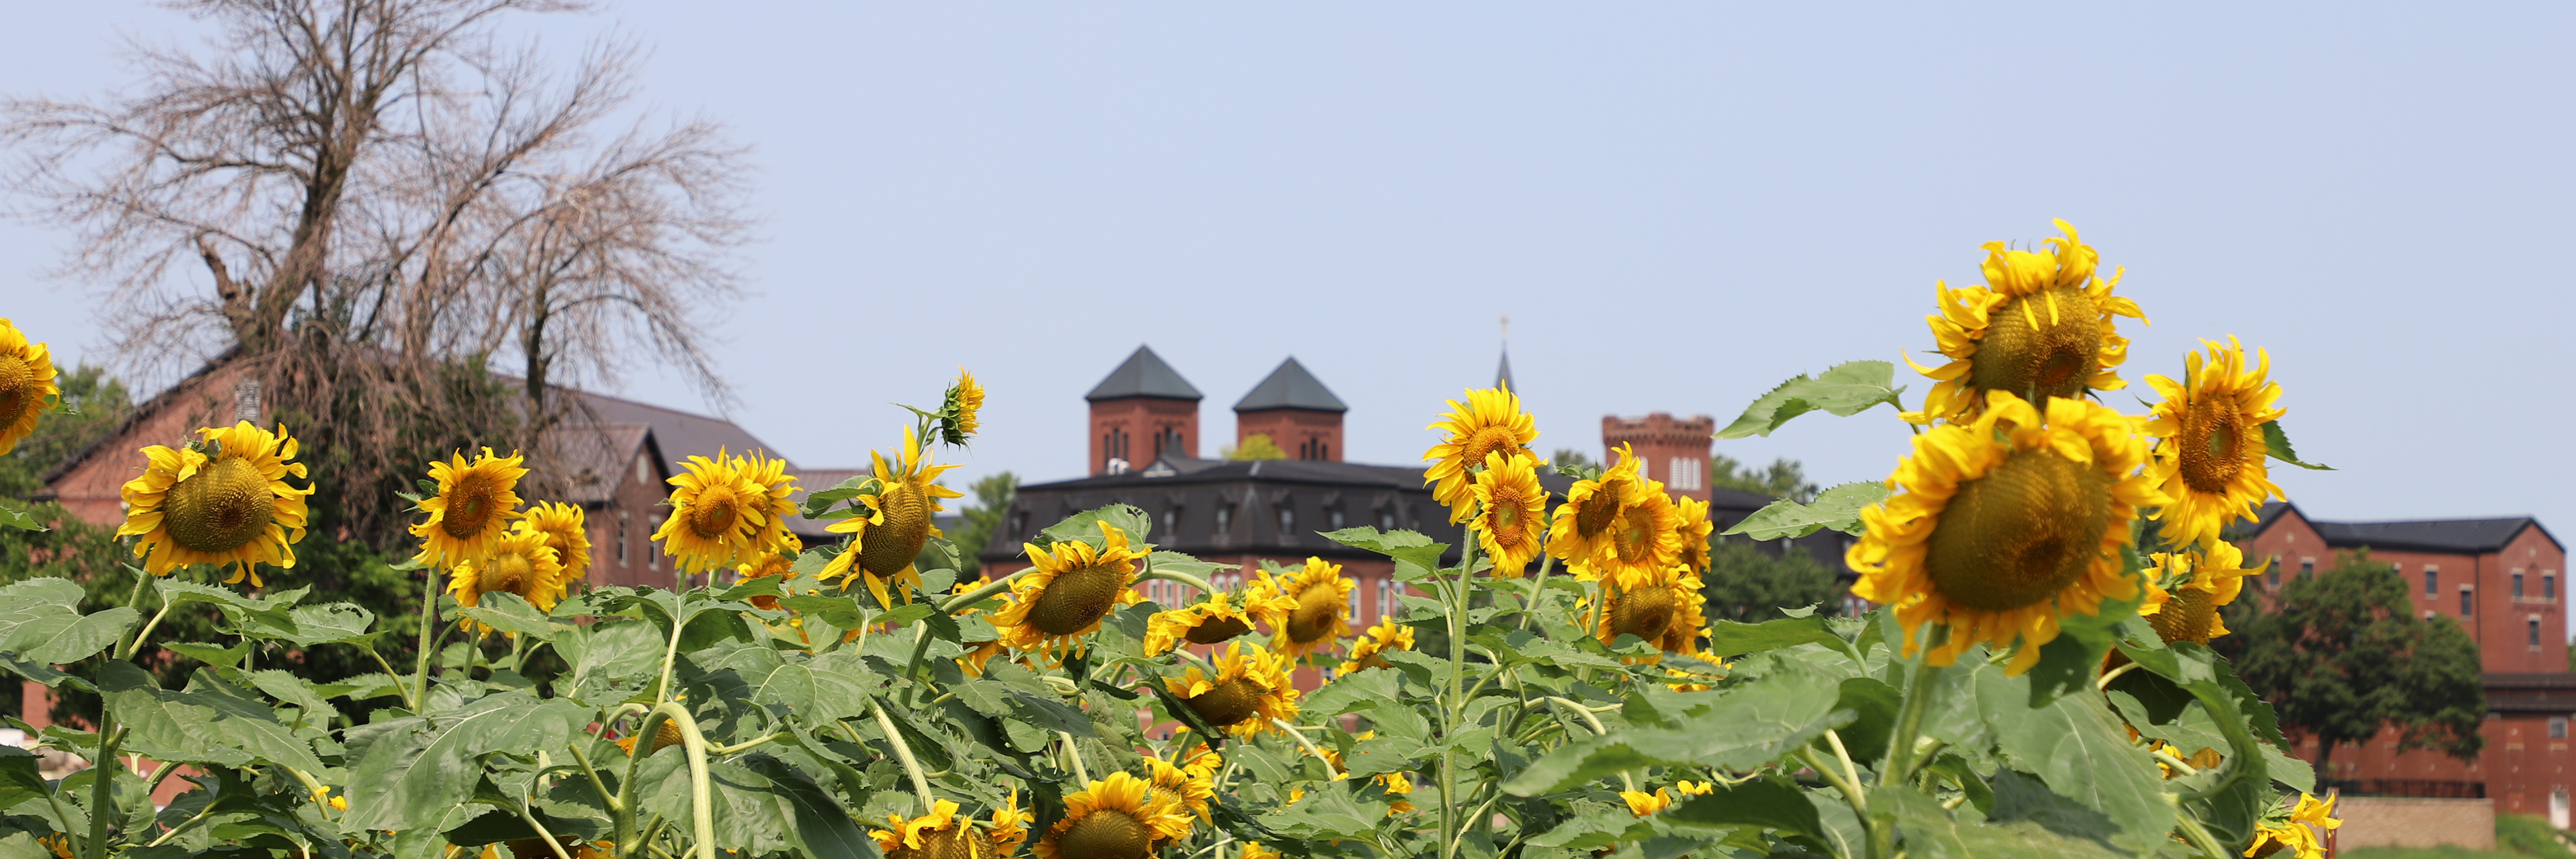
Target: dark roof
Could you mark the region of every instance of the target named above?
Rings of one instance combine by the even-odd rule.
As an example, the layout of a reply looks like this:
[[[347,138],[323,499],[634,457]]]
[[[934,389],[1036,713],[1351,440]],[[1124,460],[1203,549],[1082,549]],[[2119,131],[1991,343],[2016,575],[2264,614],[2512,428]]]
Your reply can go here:
[[[2481,554],[2501,551],[2527,528],[2540,530],[2543,537],[2557,544],[2554,537],[2530,515],[2500,518],[2347,522],[2308,520],[2323,541],[2332,548],[2357,548],[2461,554]],[[2253,525],[2230,529],[2230,536],[2259,534],[2275,524],[2283,514],[2296,506],[2278,501],[2263,504]]]
[[[829,489],[853,477],[872,474],[872,469],[798,469],[791,472],[796,478],[797,491],[791,496],[801,511],[806,496],[813,492]],[[806,518],[798,514],[787,523],[788,530],[805,539],[809,547],[839,540],[839,535],[830,534],[825,528],[831,523]]]
[[[2486,709],[2499,712],[2542,712],[2562,715],[2576,713],[2576,673],[2562,672],[2516,673],[2489,672],[2482,675]]]
[[[1086,395],[1086,400],[1095,401],[1131,397],[1160,397],[1191,400],[1201,400],[1203,395],[1145,345],[1141,347]]]
[[[734,455],[746,455],[757,449],[774,458],[784,459],[783,455],[731,421],[590,392],[580,392],[581,404],[592,420],[602,423],[649,425],[670,472],[676,474],[683,470],[682,463],[690,456],[714,456],[721,450]]]
[[[1293,356],[1288,358],[1232,408],[1237,412],[1281,408],[1288,408],[1347,413],[1347,406],[1308,372]]]
[[[239,345],[227,348],[182,379],[135,406],[117,424],[40,475],[38,483],[46,488],[100,451],[120,441],[137,424],[176,403],[177,399],[238,355]],[[36,500],[51,500],[52,491],[48,488],[36,493]]]

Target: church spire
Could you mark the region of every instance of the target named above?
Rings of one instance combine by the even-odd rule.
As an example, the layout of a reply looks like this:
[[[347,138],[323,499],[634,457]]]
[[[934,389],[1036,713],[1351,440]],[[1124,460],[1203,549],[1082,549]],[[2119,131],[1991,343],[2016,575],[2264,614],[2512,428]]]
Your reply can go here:
[[[1517,387],[1513,380],[1508,353],[1508,336],[1509,316],[1504,314],[1500,320],[1502,335],[1501,355],[1494,384],[1496,387],[1517,392]]]

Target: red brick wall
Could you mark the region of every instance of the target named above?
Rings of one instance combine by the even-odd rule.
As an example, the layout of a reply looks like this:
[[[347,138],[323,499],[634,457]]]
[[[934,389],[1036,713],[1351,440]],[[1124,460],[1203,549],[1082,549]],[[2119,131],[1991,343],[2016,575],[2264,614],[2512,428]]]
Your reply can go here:
[[[95,525],[114,526],[123,522],[121,486],[140,474],[146,462],[138,450],[151,445],[179,446],[194,438],[195,429],[219,424],[229,426],[236,421],[235,387],[242,373],[229,364],[182,383],[162,408],[145,414],[125,431],[104,441],[89,458],[60,477],[48,487],[69,512]]]
[[[1091,402],[1088,445],[1090,453],[1087,474],[1103,474],[1108,459],[1115,456],[1125,459],[1132,468],[1141,470],[1156,457],[1155,440],[1161,432],[1176,431],[1180,434],[1180,455],[1196,459],[1199,450],[1198,401],[1156,397],[1130,397]],[[1123,457],[1110,445],[1122,442],[1126,448]]]
[[[669,509],[658,505],[669,492],[666,472],[648,449],[636,451],[633,461],[626,466],[610,504],[585,510],[585,522],[592,542],[590,583],[597,586],[644,585],[667,588],[673,584],[672,559],[660,557],[658,546],[650,539]],[[618,554],[621,529],[625,543],[625,555]]]
[[[1643,473],[1652,479],[1663,481],[1671,495],[1707,501],[1711,498],[1708,470],[1715,424],[1714,418],[1705,415],[1676,420],[1671,414],[1658,412],[1637,420],[1605,415],[1602,421],[1605,464],[1616,464],[1615,448],[1628,443],[1643,463]]]
[[[1340,461],[1344,460],[1343,431],[1343,414],[1334,412],[1283,408],[1237,412],[1237,446],[1254,434],[1265,434],[1290,458]]]
[[[2461,622],[2479,646],[2485,672],[2564,672],[2568,664],[2563,606],[2567,584],[2564,552],[2535,529],[2527,529],[2498,553],[2475,555],[2372,549],[2372,560],[2398,564],[2415,611],[2450,617]],[[2295,509],[2286,511],[2260,535],[2240,543],[2250,561],[2278,557],[2284,577],[2298,575],[2307,564],[2320,571],[2333,567],[2339,550],[2326,545]],[[2518,571],[2524,574],[2523,596],[2514,597],[2512,576]],[[2426,568],[2436,571],[2431,594],[2426,591]],[[2268,577],[2257,590],[2268,597],[2274,588]],[[2469,614],[2461,614],[2463,590],[2469,594]],[[2538,644],[2530,642],[2534,621],[2539,631]]]
[[[2333,773],[2320,772],[2320,778],[2372,781],[2482,782],[2497,812],[2547,816],[2550,796],[2557,790],[2576,790],[2576,779],[2570,776],[2571,757],[2570,740],[2549,738],[2549,713],[2491,713],[2480,728],[2486,746],[2476,761],[2464,762],[2434,750],[2395,751],[2400,737],[2392,729],[2365,743],[2338,746],[2332,760]],[[2297,756],[2314,764],[2319,746],[2312,737],[2298,741]]]

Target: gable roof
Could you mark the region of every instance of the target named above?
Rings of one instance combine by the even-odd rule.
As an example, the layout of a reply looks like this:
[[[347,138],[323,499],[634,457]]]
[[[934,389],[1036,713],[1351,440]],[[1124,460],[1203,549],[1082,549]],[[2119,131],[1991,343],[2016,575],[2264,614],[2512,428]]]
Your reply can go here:
[[[1349,411],[1346,406],[1292,356],[1288,358],[1232,408],[1237,412],[1279,408],[1291,408],[1341,413]]]
[[[607,504],[614,501],[616,490],[638,452],[652,454],[653,434],[650,425],[638,423],[557,426],[542,443],[550,465],[560,469],[564,486],[562,500],[588,507]]]
[[[2526,529],[2537,529],[2556,546],[2559,541],[2531,516],[2472,519],[2413,520],[2363,522],[2318,521],[2298,511],[2326,544],[2334,548],[2357,548],[2461,554],[2481,554],[2502,551]],[[2259,510],[2255,524],[2230,526],[2227,536],[2236,540],[2262,533],[2280,520],[2283,514],[2296,509],[2294,505],[2277,501],[2265,503]]]
[[[636,424],[649,425],[660,452],[665,459],[669,473],[681,473],[685,459],[693,455],[713,457],[721,449],[730,454],[743,455],[755,450],[766,452],[770,457],[784,459],[782,454],[731,421],[590,392],[579,392],[581,407],[593,421],[605,424]]]
[[[1159,397],[1192,400],[1204,399],[1202,394],[1175,371],[1147,346],[1141,346],[1085,396],[1089,402],[1129,397]]]

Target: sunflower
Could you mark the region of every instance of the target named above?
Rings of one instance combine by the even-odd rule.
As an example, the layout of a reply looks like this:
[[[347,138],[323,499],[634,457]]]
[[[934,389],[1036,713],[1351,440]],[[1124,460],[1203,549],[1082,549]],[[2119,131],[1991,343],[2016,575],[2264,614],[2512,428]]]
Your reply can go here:
[[[496,541],[483,559],[459,565],[451,571],[450,591],[462,606],[475,607],[486,593],[514,593],[538,610],[550,612],[560,601],[565,589],[559,557],[545,533],[532,526],[529,519],[521,519]],[[491,631],[480,622],[468,620],[467,627],[478,633]]]
[[[1681,562],[1680,515],[1662,482],[1643,478],[1631,504],[1618,511],[1609,533],[1609,541],[1590,563],[1598,578],[1626,587],[1662,579],[1670,569]]]
[[[1365,634],[1356,640],[1347,659],[1337,667],[1336,674],[1347,674],[1370,669],[1389,667],[1382,654],[1388,651],[1411,651],[1415,643],[1415,633],[1412,627],[1389,621],[1383,621],[1367,629]]]
[[[2256,362],[2249,367],[2240,343],[2232,336],[2225,346],[2206,340],[2207,362],[2199,352],[2187,353],[2183,381],[2152,374],[2145,379],[2162,397],[2144,428],[2147,435],[2158,438],[2149,472],[2171,501],[2153,513],[2175,544],[2216,542],[2223,527],[2233,518],[2252,522],[2266,497],[2286,499],[2280,488],[2268,480],[2266,458],[2268,451],[2261,427],[2285,414],[2272,404],[2282,394],[2278,384],[2268,381],[2268,354],[2258,349]]]
[[[1247,588],[1238,596],[1220,592],[1212,594],[1199,603],[1157,613],[1150,618],[1144,643],[1145,656],[1159,656],[1182,644],[1214,645],[1251,632],[1256,620],[1263,617],[1283,615],[1295,607],[1295,603],[1269,589]]]
[[[1656,645],[1666,653],[1697,655],[1697,642],[1706,623],[1703,611],[1702,579],[1687,569],[1677,565],[1667,568],[1663,575],[1649,579],[1633,578],[1618,587],[1605,587],[1602,591],[1604,602],[1596,623],[1596,637],[1605,644],[1614,644],[1623,635],[1632,635]],[[1660,657],[1630,658],[1635,663],[1653,662]]]
[[[1356,584],[1341,574],[1342,567],[1311,556],[1297,572],[1276,576],[1263,572],[1270,585],[1294,604],[1284,615],[1274,615],[1273,645],[1281,655],[1292,663],[1310,653],[1329,649],[1351,632],[1346,611]]]
[[[935,801],[929,814],[909,819],[897,814],[889,815],[890,830],[870,830],[869,835],[876,840],[880,853],[888,859],[986,859],[1000,854],[992,852],[988,840],[974,833],[970,818],[958,814],[958,803],[943,799]]]
[[[1176,766],[1157,758],[1147,757],[1151,783],[1156,792],[1179,797],[1185,810],[1196,815],[1203,821],[1212,821],[1210,806],[1214,793],[1213,772],[1195,767]]]
[[[2271,856],[2285,848],[2291,848],[2299,859],[2321,859],[2324,855],[2323,846],[2314,826],[2329,830],[2338,829],[2343,821],[2331,817],[2336,799],[2331,797],[2321,802],[2303,792],[2288,820],[2277,823],[2267,821],[2258,823],[2256,838],[2242,855],[2254,859]]]
[[[294,461],[299,445],[282,427],[274,435],[245,421],[227,429],[200,428],[200,442],[177,450],[157,445],[142,449],[148,463],[145,473],[123,485],[121,493],[129,511],[116,536],[141,536],[133,551],[153,576],[165,576],[178,567],[196,564],[233,564],[235,569],[227,584],[248,580],[254,588],[263,585],[254,564],[292,568],[296,562],[291,546],[303,537],[311,488],[295,489],[284,478],[307,476],[306,465]]]
[[[837,522],[827,530],[852,534],[850,542],[822,573],[826,577],[845,574],[844,588],[865,574],[866,582],[882,604],[888,599],[887,583],[907,581],[919,585],[919,576],[912,563],[929,539],[943,534],[934,524],[935,514],[944,510],[939,499],[963,497],[961,493],[935,483],[936,477],[958,465],[932,466],[930,453],[911,428],[906,428],[904,446],[892,468],[883,454],[872,451],[876,494],[860,496],[873,513]]]
[[[770,516],[769,488],[751,477],[751,461],[719,451],[717,457],[691,456],[683,463],[685,472],[667,479],[674,486],[667,503],[672,509],[652,538],[663,543],[664,555],[675,557],[680,572],[694,574],[753,561],[761,551]]]
[[[2207,548],[2151,555],[2145,586],[2148,597],[2139,611],[2168,643],[2185,640],[2204,644],[2229,633],[2216,609],[2232,603],[2242,592],[2244,577],[2259,571],[2243,568],[2243,554],[2236,546],[2220,540]],[[2171,590],[2158,583],[2173,579]]]
[[[780,577],[782,584],[792,577],[793,556],[778,552],[766,552],[753,562],[737,566],[735,584],[746,583],[756,578]],[[780,596],[758,595],[749,599],[756,608],[773,611],[780,610]]]
[[[1165,678],[1165,689],[1211,726],[1224,729],[1247,738],[1273,727],[1270,720],[1294,718],[1300,693],[1294,688],[1288,673],[1294,665],[1286,658],[1256,646],[1247,649],[1240,641],[1229,643],[1223,656],[1215,660],[1213,678],[1202,667],[1191,665],[1180,678]]]
[[[1469,488],[1477,504],[1471,522],[1480,547],[1492,564],[1496,577],[1521,578],[1530,562],[1539,555],[1545,535],[1548,493],[1537,481],[1534,457],[1496,451],[1486,454],[1483,470],[1476,474]]]
[[[1450,524],[1466,522],[1474,513],[1468,468],[1485,464],[1489,454],[1497,452],[1510,456],[1534,456],[1526,446],[1538,436],[1533,417],[1521,409],[1520,399],[1505,386],[1467,391],[1467,404],[1449,399],[1451,410],[1427,428],[1445,431],[1442,442],[1431,447],[1422,458],[1435,463],[1425,471],[1425,484],[1437,484],[1433,495],[1450,509]]]
[[[1244,842],[1239,859],[1283,859],[1282,853],[1257,842]]]
[[[2125,361],[2128,339],[2115,331],[2113,316],[2146,319],[2132,300],[2112,295],[2122,274],[2116,271],[2108,280],[2098,277],[2098,252],[2081,242],[2072,225],[2056,220],[2065,237],[2046,239],[2050,253],[2008,250],[2003,242],[1987,243],[1983,272],[1988,284],[1955,289],[1936,283],[1937,315],[1927,317],[1941,353],[1952,360],[1938,368],[1914,367],[1938,382],[1927,395],[1922,411],[1904,415],[1916,424],[1968,415],[1987,401],[1984,392],[2001,391],[2040,399],[2074,397],[2088,390],[2118,390],[2126,385],[2114,371]]]
[[[1567,490],[1566,502],[1556,507],[1547,540],[1547,550],[1552,556],[1567,562],[1578,578],[1588,581],[1598,577],[1594,562],[1600,556],[1617,556],[1613,541],[1627,508],[1642,502],[1644,481],[1639,472],[1640,464],[1628,444],[1616,449],[1617,463],[1597,478],[1579,481]]]
[[[1847,553],[1847,564],[1862,576],[1852,592],[1865,599],[1893,606],[1907,635],[1906,654],[1931,644],[1930,664],[1949,665],[1972,643],[2023,644],[2005,670],[2015,676],[2037,663],[2040,647],[2056,637],[2061,616],[2098,613],[2103,600],[2138,597],[2138,580],[2126,573],[2119,549],[2129,542],[2136,510],[2165,501],[2139,469],[2147,455],[2130,419],[2094,402],[2064,398],[2048,400],[2045,414],[2008,392],[1993,391],[1983,415],[1972,423],[1946,423],[1915,437],[1913,454],[1900,464],[1888,482],[1906,491],[1861,512],[1867,532]],[[1946,643],[1916,637],[1926,621],[1948,626]]]
[[[1064,814],[1032,849],[1040,859],[1144,859],[1154,843],[1185,837],[1191,827],[1177,796],[1153,791],[1150,782],[1120,771],[1093,782],[1065,800]]]
[[[1711,565],[1709,545],[1714,528],[1708,517],[1710,506],[1708,502],[1685,496],[1674,501],[1676,521],[1677,557],[1680,563],[1694,572],[1706,573]]]
[[[1659,813],[1669,807],[1675,800],[1667,789],[1659,788],[1651,794],[1633,790],[1620,792],[1620,797],[1624,800],[1635,817],[1643,818]]]
[[[449,462],[431,461],[428,472],[438,487],[436,495],[419,501],[417,507],[430,515],[426,521],[410,526],[409,532],[423,541],[414,561],[447,569],[482,558],[507,529],[508,523],[523,516],[514,485],[528,472],[519,453],[499,458],[487,446],[470,465],[458,451]]]
[[[991,617],[1003,644],[1015,650],[1039,652],[1057,658],[1069,648],[1079,653],[1077,639],[1098,629],[1103,618],[1118,606],[1143,601],[1131,587],[1138,559],[1151,551],[1151,545],[1130,551],[1124,530],[1100,521],[1104,542],[1100,549],[1080,540],[1061,541],[1049,549],[1023,544],[1034,569],[1013,581],[1010,602]]]
[[[792,497],[800,490],[795,484],[796,476],[786,473],[786,460],[767,457],[763,451],[754,451],[744,465],[742,471],[744,478],[766,491],[767,501],[764,511],[766,519],[755,544],[763,550],[793,555],[802,551],[801,539],[787,529],[788,519],[797,515],[797,506]]]
[[[1028,837],[1027,825],[1033,823],[1035,818],[1031,812],[1021,809],[1017,803],[1017,792],[1016,788],[1010,792],[1004,806],[992,810],[986,832],[986,837],[996,856],[1008,856],[1016,852]]]
[[[1408,801],[1399,797],[1409,796],[1416,788],[1408,773],[1400,772],[1379,774],[1373,780],[1381,786],[1390,799],[1389,816],[1417,810],[1416,806]]]
[[[31,343],[8,319],[0,318],[0,455],[10,454],[17,442],[35,431],[41,412],[61,394],[56,383],[57,374],[45,344]]]
[[[948,389],[940,416],[940,433],[943,441],[953,446],[961,446],[978,431],[980,424],[978,415],[985,399],[985,391],[973,376],[961,366],[958,381]]]
[[[558,502],[540,502],[529,506],[525,513],[525,519],[533,528],[546,535],[548,545],[556,550],[563,570],[561,580],[567,583],[586,579],[590,566],[590,542],[586,528],[584,511],[577,505]]]

